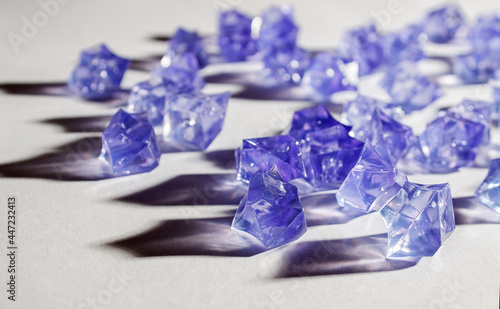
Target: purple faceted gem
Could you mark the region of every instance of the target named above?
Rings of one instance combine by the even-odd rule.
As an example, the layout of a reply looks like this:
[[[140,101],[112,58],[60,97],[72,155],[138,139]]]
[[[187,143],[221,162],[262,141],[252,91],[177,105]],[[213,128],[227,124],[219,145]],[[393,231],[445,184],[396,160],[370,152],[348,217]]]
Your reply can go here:
[[[294,137],[287,135],[280,135],[271,137],[257,138],[243,140],[242,146],[235,151],[237,174],[237,179],[247,183],[253,174],[259,171],[276,174],[279,174],[284,181],[288,181],[297,178],[302,178],[304,175],[304,167],[298,141]]]
[[[258,49],[266,53],[271,52],[276,50],[291,49],[295,47],[298,28],[294,21],[292,6],[284,5],[279,7],[273,6],[270,7],[262,13],[261,17],[254,18],[253,22],[256,26],[260,26],[257,39]]]
[[[459,77],[465,84],[485,83],[495,77],[497,71],[500,70],[500,47],[496,50],[491,50],[475,51],[470,54],[459,56],[453,59],[452,66],[453,74]]]
[[[305,142],[305,138],[308,133],[318,131],[338,125],[343,125],[333,118],[327,108],[322,104],[311,107],[297,111],[294,114],[290,130],[288,134],[294,137],[303,145]],[[348,132],[352,127],[344,126]]]
[[[138,113],[147,112],[148,121],[153,125],[157,125],[163,122],[164,109],[166,96],[174,90],[167,87],[162,83],[159,83],[152,79],[136,84],[132,89],[127,105],[127,111],[133,113]]]
[[[403,61],[388,70],[381,82],[381,86],[387,91],[392,100],[388,107],[399,107],[406,113],[410,113],[417,110],[421,110],[443,95],[441,88],[436,84],[424,76],[419,73],[415,63],[408,61]]]
[[[232,224],[232,228],[246,232],[254,236],[268,248],[274,248],[291,242],[299,238],[305,233],[307,228],[302,205],[299,200],[297,188],[295,186],[273,177],[267,174],[258,171],[251,177],[248,192],[241,201]]]
[[[351,85],[344,74],[345,66],[344,62],[334,53],[322,52],[315,56],[310,66],[305,72],[304,77],[303,84],[313,89],[318,94],[323,97],[327,98],[336,92],[348,90],[354,90],[357,88]]]
[[[420,166],[425,170],[436,173],[445,173],[454,171],[461,167],[472,166],[482,142],[486,127],[481,123],[471,121],[462,117],[455,113],[448,113],[443,116],[436,119],[428,125],[425,131],[419,136],[416,145],[409,150],[406,158]]]
[[[86,99],[93,100],[105,99],[110,97],[120,89],[120,84],[130,62],[128,59],[121,58],[110,51],[105,44],[101,45],[81,51],[80,60],[78,64],[71,74],[68,83],[70,89],[76,94]]]
[[[491,82],[491,85],[493,89],[493,94],[494,108],[494,112],[498,115],[496,116],[500,115],[500,80],[495,80]]]
[[[458,7],[454,5],[446,5],[446,6],[430,12],[425,18],[422,23],[423,28],[430,41],[438,43],[446,43],[453,39],[459,28],[465,26],[465,21]]]
[[[118,175],[123,175],[141,173],[150,171],[157,167],[159,158],[161,154],[158,148],[155,134],[152,125],[146,120],[136,115],[128,113],[120,109],[112,118],[108,126],[104,131],[102,137],[102,150],[99,158],[109,163],[114,173]]]
[[[480,201],[484,204],[496,211],[500,213],[500,159],[495,159],[491,161],[489,170],[487,176],[483,182],[478,188],[474,194],[480,199]]]
[[[483,124],[487,127],[489,127],[491,123],[491,115],[493,111],[493,104],[489,102],[476,100],[464,99],[460,104],[452,107],[448,110],[458,114],[462,117],[469,120],[474,122],[478,122]]]
[[[493,14],[489,15],[480,16],[476,19],[475,23],[468,27],[467,35],[467,39],[471,42],[472,46],[476,51],[480,51],[485,49],[489,49],[498,43],[498,39],[500,38],[500,16]]]
[[[308,53],[304,49],[293,47],[295,48],[278,50],[271,52],[263,58],[265,68],[264,70],[264,74],[269,81],[276,84],[287,84],[296,85],[301,83],[305,70],[309,67],[310,59]]]
[[[319,131],[311,132],[306,135],[306,141],[304,147],[304,161],[306,172],[306,179],[313,187],[316,191],[334,189],[340,186],[356,163],[362,150],[364,143],[349,136],[348,132],[342,124]]]
[[[406,60],[415,62],[424,58],[425,57],[422,48],[422,27],[418,25],[411,25],[398,32],[390,33],[380,37],[380,43],[383,48],[385,57],[387,60],[387,64],[392,66],[402,61]]]
[[[386,204],[396,195],[407,180],[406,175],[397,171],[394,166],[385,160],[373,147],[370,142],[366,142],[359,159],[348,175],[336,194],[337,201],[340,206],[353,208],[366,213],[379,210]]]
[[[368,25],[351,30],[345,33],[340,45],[340,54],[347,62],[354,61],[358,63],[359,70],[358,73],[360,77],[371,73],[382,64],[385,62],[384,50],[380,40],[380,36],[374,23],[367,24]]]
[[[449,184],[424,185],[408,182],[406,182],[395,197],[379,211],[380,212],[388,228],[388,242],[387,257],[391,258],[404,257],[413,257],[430,256],[434,255],[441,245],[443,241],[449,237],[455,228],[455,221],[453,209],[453,204]]]
[[[222,12],[219,16],[219,44],[222,56],[228,61],[231,62],[244,61],[249,56],[254,55],[257,49],[255,40],[251,37],[251,29],[252,19],[235,10]]]
[[[168,49],[161,61],[164,67],[168,67],[170,62],[171,63],[174,61],[175,57],[181,55],[185,53],[193,53],[196,57],[199,67],[201,68],[205,67],[208,63],[208,57],[202,37],[199,36],[197,32],[191,32],[187,31],[182,28],[178,28],[178,29],[174,36],[168,42]]]
[[[167,142],[177,143],[183,147],[204,150],[208,147],[220,132],[222,128],[225,117],[227,106],[230,96],[230,92],[226,92],[218,94],[208,95],[199,93],[179,94],[167,100],[165,110],[163,138]]]

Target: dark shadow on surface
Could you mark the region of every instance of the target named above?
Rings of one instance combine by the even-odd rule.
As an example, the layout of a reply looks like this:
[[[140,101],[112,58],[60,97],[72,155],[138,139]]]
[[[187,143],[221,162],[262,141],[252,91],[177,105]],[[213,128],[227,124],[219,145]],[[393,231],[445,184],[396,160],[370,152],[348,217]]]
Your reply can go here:
[[[154,67],[159,65],[163,55],[151,55],[153,56],[149,56],[142,59],[132,59],[129,66],[129,69],[133,70],[144,71],[149,72]]]
[[[214,163],[215,166],[220,167],[224,169],[230,170],[234,170],[236,168],[235,161],[234,149],[229,149],[225,150],[218,150],[214,151],[206,152],[204,154],[205,159],[209,161]]]
[[[198,206],[202,207],[206,205],[238,205],[243,196],[246,194],[247,188],[237,180],[235,174],[194,174],[190,175],[181,175],[148,189],[141,191],[119,198],[118,200],[126,202],[139,204],[147,206],[176,206],[185,205]]]
[[[178,220],[172,220],[162,221],[159,225],[148,231],[132,237],[117,241],[107,244],[113,247],[125,250],[133,254],[138,257],[159,256],[181,256],[190,255],[247,257],[255,255],[266,250],[264,246],[254,238],[248,234],[230,229],[231,224],[233,217],[223,217],[221,218]]]
[[[170,35],[166,35],[162,34],[160,35],[154,35],[149,38],[150,40],[164,42],[168,41],[173,37]]]
[[[112,116],[92,116],[90,117],[82,117],[60,118],[55,118],[44,120],[43,123],[56,125],[63,128],[65,132],[97,132],[102,133],[107,126]]]
[[[90,137],[75,141],[59,147],[48,153],[29,159],[11,163],[0,165],[0,175],[4,177],[21,178],[39,178],[57,180],[97,180],[115,177],[112,173],[109,166],[97,159],[101,149],[101,137]]]
[[[281,268],[276,276],[277,278],[300,277],[307,276],[330,275],[390,271],[405,269],[416,265],[420,258],[393,259],[386,259],[387,238],[386,234],[376,235],[347,239],[307,242],[292,244],[284,250],[284,260]]]
[[[65,82],[49,82],[45,83],[6,83],[0,84],[0,90],[1,90],[8,94],[38,95],[63,96],[73,96],[73,94],[67,86]]]
[[[303,206],[308,227],[323,225],[344,224],[358,217],[367,214],[348,207],[343,207],[339,206],[334,193],[323,193],[325,194],[320,194],[301,197],[301,202]]]
[[[453,198],[454,213],[455,217],[455,221],[457,225],[474,224],[500,224],[500,214],[488,207],[484,205],[480,202],[478,198],[472,196],[470,197]]]
[[[206,83],[224,84],[247,85],[254,85],[261,80],[261,76],[259,73],[251,72],[240,72],[236,73],[232,72],[233,73],[220,73],[209,75],[203,76]]]

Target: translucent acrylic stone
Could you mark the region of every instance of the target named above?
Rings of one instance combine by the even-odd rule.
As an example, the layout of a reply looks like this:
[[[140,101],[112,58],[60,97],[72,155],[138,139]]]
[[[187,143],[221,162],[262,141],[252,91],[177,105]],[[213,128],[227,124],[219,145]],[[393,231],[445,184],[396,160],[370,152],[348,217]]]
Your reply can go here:
[[[286,244],[299,238],[305,233],[307,229],[303,209],[298,196],[297,188],[293,185],[287,183],[262,172],[256,172],[250,180],[248,192],[240,203],[232,224],[232,228],[246,232],[254,236],[268,248],[273,248]]]
[[[489,15],[483,15],[478,17],[474,23],[470,25],[467,29],[467,34],[466,38],[471,42],[472,46],[476,51],[481,50],[488,49],[492,46],[498,44],[498,38],[500,38],[500,17],[494,13]]]
[[[446,43],[453,39],[459,28],[466,24],[458,7],[454,5],[446,5],[446,6],[430,12],[428,14],[425,18],[422,23],[424,30],[430,41],[438,43]]]
[[[335,53],[321,52],[314,57],[310,66],[305,72],[304,77],[303,84],[311,88],[314,92],[323,97],[327,98],[336,92],[348,90],[355,90],[357,87],[351,86],[344,74],[345,64]]]
[[[287,135],[280,135],[271,137],[257,138],[243,140],[242,146],[235,151],[237,174],[237,179],[247,183],[253,174],[259,171],[268,173],[279,174],[284,181],[288,181],[297,178],[302,178],[304,175],[304,167],[298,141],[294,137]]]
[[[264,57],[264,75],[268,81],[274,84],[285,84],[296,85],[301,83],[305,70],[309,67],[310,59],[308,53],[304,49],[298,48],[294,48],[290,49],[284,49],[271,52]]]
[[[218,135],[222,129],[225,117],[227,106],[230,96],[230,92],[226,92],[218,94],[207,95],[199,93],[181,94],[168,99],[165,109],[164,125],[163,130],[163,137],[166,142],[173,142],[187,148],[202,150],[206,149]]]
[[[333,118],[327,108],[322,104],[311,107],[297,111],[294,114],[290,130],[288,134],[294,137],[299,141],[301,145],[305,144],[305,138],[308,133],[318,131],[338,125],[343,125]],[[348,132],[352,127],[345,126]]]
[[[123,175],[141,173],[150,171],[158,166],[158,161],[161,154],[158,148],[155,134],[152,125],[146,120],[136,115],[130,114],[120,109],[112,118],[108,126],[104,131],[102,137],[102,150],[99,158],[108,162],[111,166],[114,173],[118,175]]]
[[[500,213],[500,159],[495,159],[491,161],[489,170],[487,176],[483,182],[478,188],[474,194],[480,199],[480,201],[484,204],[491,208]]]
[[[340,53],[342,57],[348,61],[357,61],[359,68],[359,76],[361,76],[372,73],[378,67],[386,61],[383,47],[379,39],[380,36],[374,23],[371,23],[365,26],[351,30],[345,33],[340,44]]]
[[[380,38],[380,43],[383,48],[385,57],[388,65],[395,65],[400,62],[406,60],[415,62],[425,57],[421,45],[423,40],[422,31],[423,31],[421,25],[411,25],[406,27],[402,30],[397,32],[389,33],[381,37]]]
[[[76,94],[86,99],[93,100],[105,99],[110,97],[120,89],[120,84],[125,72],[129,65],[130,61],[116,55],[109,50],[106,45],[102,44],[82,51],[79,62],[71,74],[68,83],[70,89]]]
[[[253,21],[256,27],[260,25],[257,38],[258,49],[266,53],[278,50],[290,49],[295,47],[298,28],[294,21],[292,6],[284,5],[279,7],[275,6],[270,7],[262,13],[260,17],[255,17]]]
[[[147,112],[148,119],[152,125],[162,124],[163,120],[166,94],[173,92],[173,88],[169,90],[163,83],[157,83],[153,80],[146,80],[148,81],[141,82],[135,85],[132,89],[127,105],[127,111],[133,113],[138,113]]]
[[[252,19],[245,15],[235,10],[223,11],[219,16],[219,44],[221,51],[221,53],[225,60],[230,62],[243,61],[249,56],[254,55],[257,49],[255,40],[251,37],[251,29]]]
[[[453,112],[458,114],[464,118],[474,122],[478,122],[483,124],[486,126],[490,126],[493,109],[493,104],[489,102],[476,100],[464,99],[461,103],[449,109],[450,112]]]
[[[398,257],[411,257],[430,256],[434,255],[441,245],[443,241],[449,237],[455,228],[455,221],[449,184],[424,185],[408,182],[406,182],[396,196],[379,211],[385,221],[388,228],[388,242],[387,257],[391,258]]]
[[[495,77],[495,73],[500,69],[500,48],[496,51],[488,51],[490,50],[476,51],[467,55],[459,56],[453,59],[452,66],[453,74],[459,77],[463,82],[468,84],[485,83],[490,79]]]
[[[378,211],[390,200],[396,195],[407,180],[406,176],[398,171],[377,152],[369,142],[366,142],[362,152],[358,161],[340,187],[336,195],[339,206],[350,207],[365,212]]]
[[[306,170],[306,179],[313,187],[317,191],[323,190],[336,189],[340,186],[356,163],[362,150],[364,143],[349,136],[348,132],[342,124],[319,131],[311,132],[306,135],[306,140],[304,148],[304,162]]]
[[[385,89],[391,98],[391,102],[387,107],[400,107],[406,114],[417,110],[421,110],[443,95],[443,93],[439,86],[424,76],[419,73],[415,63],[408,61],[403,61],[392,67],[387,71],[380,85]]]
[[[203,38],[199,36],[197,32],[193,31],[194,32],[187,31],[183,28],[179,28],[175,34],[168,42],[168,48],[166,53],[161,60],[162,66],[167,67],[169,66],[169,63],[173,62],[175,57],[181,55],[185,53],[193,53],[196,57],[199,67],[201,68],[205,67],[208,63],[208,55],[205,49],[205,45],[203,41]]]
[[[455,113],[448,113],[438,118],[429,124],[424,132],[419,136],[416,144],[408,153],[407,158],[419,164],[427,171],[437,173],[442,173],[451,172],[461,167],[472,166],[475,160],[478,150],[481,145],[486,127],[482,124],[468,120]]]
[[[494,108],[494,112],[498,115],[496,116],[500,115],[500,79],[498,80],[496,80],[492,81],[491,85],[493,89],[493,96]]]

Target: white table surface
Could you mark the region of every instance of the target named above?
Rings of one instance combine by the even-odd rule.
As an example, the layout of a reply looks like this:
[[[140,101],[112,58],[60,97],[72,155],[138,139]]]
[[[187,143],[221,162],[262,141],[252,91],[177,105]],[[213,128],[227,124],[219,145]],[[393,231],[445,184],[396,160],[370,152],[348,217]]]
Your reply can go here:
[[[215,7],[231,4],[250,14],[257,14],[271,3],[245,0],[185,1],[68,1],[15,52],[8,39],[8,33],[22,34],[23,18],[31,19],[42,9],[37,2],[2,0],[0,4],[0,21],[3,43],[0,47],[0,99],[2,108],[0,126],[0,182],[0,230],[1,308],[405,308],[498,308],[500,276],[500,225],[487,223],[499,222],[500,216],[481,207],[469,206],[468,199],[486,175],[485,168],[468,168],[446,175],[412,175],[409,180],[425,183],[450,182],[460,222],[453,234],[433,257],[422,258],[416,265],[386,262],[381,249],[385,241],[380,235],[386,228],[377,213],[355,218],[337,213],[313,199],[309,201],[310,228],[300,240],[285,247],[254,255],[240,248],[241,239],[230,235],[227,225],[244,190],[228,183],[234,171],[224,167],[232,159],[231,152],[245,138],[274,134],[286,127],[294,110],[312,105],[304,100],[279,100],[280,95],[250,99],[253,90],[242,92],[245,86],[225,83],[217,72],[242,69],[225,65],[207,69],[203,74],[212,76],[206,90],[210,92],[229,90],[238,94],[230,100],[224,129],[205,154],[198,152],[162,154],[159,167],[150,173],[112,179],[94,180],[96,166],[86,158],[94,156],[102,128],[117,105],[87,102],[72,96],[42,94],[41,90],[61,94],[61,86],[75,64],[80,50],[104,41],[118,54],[135,60],[163,54],[166,45],[153,37],[171,35],[179,24],[208,36],[216,32]],[[332,48],[338,43],[342,30],[366,22],[374,12],[386,9],[390,1],[275,1],[294,5],[300,29],[299,45],[314,50]],[[17,240],[19,248],[17,259],[17,299],[15,303],[7,300],[6,209],[9,196],[17,197]],[[465,97],[488,99],[489,94],[480,86],[445,87],[445,95],[432,107],[405,120],[419,132],[439,107],[458,103]],[[394,14],[385,30],[396,29],[419,18],[435,1],[400,0],[401,12]],[[468,18],[500,8],[496,2],[476,0],[460,3]],[[128,70],[122,84],[126,89],[149,75],[145,71]],[[66,170],[54,177],[61,166]],[[369,82],[364,92],[371,92]]]

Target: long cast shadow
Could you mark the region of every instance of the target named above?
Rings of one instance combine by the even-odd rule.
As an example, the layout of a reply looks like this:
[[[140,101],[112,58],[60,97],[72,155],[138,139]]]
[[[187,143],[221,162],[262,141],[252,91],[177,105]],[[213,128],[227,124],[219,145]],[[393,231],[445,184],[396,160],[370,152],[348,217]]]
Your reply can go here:
[[[453,198],[454,213],[455,217],[455,221],[457,225],[474,224],[500,224],[500,214],[492,209],[482,204],[475,196],[467,197]]]
[[[236,179],[236,174],[193,174],[191,175],[181,175],[148,189],[119,198],[118,200],[148,206],[174,206],[189,205],[193,206],[216,205],[237,205],[246,193],[247,188]]]
[[[301,203],[304,208],[305,215],[308,227],[314,226],[325,225],[344,224],[358,217],[365,215],[366,213],[347,207],[343,207],[339,206],[334,193],[322,193],[324,194],[319,194],[301,197]]]
[[[55,118],[44,120],[43,123],[57,125],[63,128],[65,132],[79,132],[77,133],[86,132],[103,132],[106,128],[112,116],[92,116],[90,117],[85,117]]]
[[[108,244],[110,246],[128,251],[138,257],[161,256],[200,255],[207,256],[226,256],[247,257],[255,255],[266,250],[264,246],[254,238],[248,234],[233,230],[230,228],[232,217],[220,217],[222,218],[175,220],[162,221],[159,225],[144,233],[128,238],[116,241]]]
[[[235,159],[235,154],[234,156],[235,150],[233,149],[229,149],[225,150],[218,150],[214,151],[206,152],[204,154],[205,159],[214,163],[215,166],[228,170],[235,170],[236,166]]]

